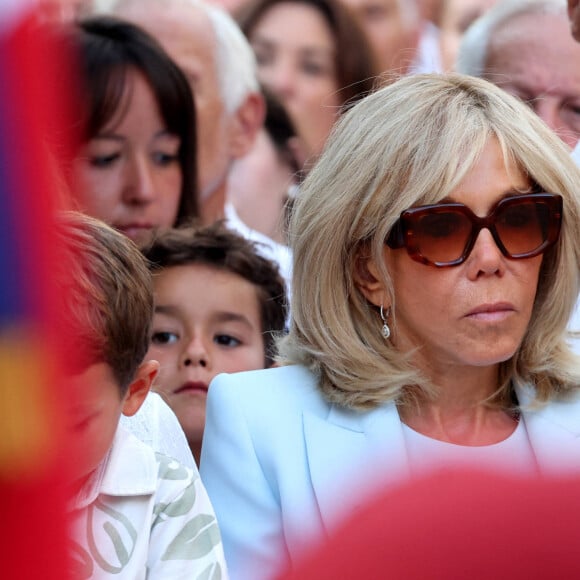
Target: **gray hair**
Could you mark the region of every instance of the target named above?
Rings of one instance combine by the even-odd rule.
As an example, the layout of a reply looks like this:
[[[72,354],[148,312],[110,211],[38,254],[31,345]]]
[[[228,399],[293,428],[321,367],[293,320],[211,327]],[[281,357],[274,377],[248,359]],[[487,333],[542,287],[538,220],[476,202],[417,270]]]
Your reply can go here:
[[[123,6],[136,5],[144,11],[150,6],[159,6],[163,7],[176,6],[186,9],[190,6],[203,10],[210,20],[216,40],[216,69],[222,99],[228,113],[233,113],[250,93],[260,91],[257,75],[257,66],[253,50],[246,38],[233,18],[224,9],[199,0],[93,0],[92,9],[94,13],[100,13],[119,14]]]
[[[485,67],[490,44],[496,31],[515,19],[528,14],[561,14],[567,18],[567,7],[566,0],[502,0],[487,11],[470,26],[463,37],[458,51],[455,69],[460,73],[478,77],[485,77]]]

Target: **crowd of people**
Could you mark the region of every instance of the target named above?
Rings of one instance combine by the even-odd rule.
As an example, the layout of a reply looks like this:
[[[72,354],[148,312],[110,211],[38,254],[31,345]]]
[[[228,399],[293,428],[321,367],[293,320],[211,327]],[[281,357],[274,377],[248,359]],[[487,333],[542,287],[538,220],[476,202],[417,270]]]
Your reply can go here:
[[[67,353],[62,365],[69,393],[68,426],[72,434],[70,486],[71,560],[74,578],[217,578],[248,579],[349,577],[382,578],[390,566],[394,577],[464,577],[465,570],[439,559],[406,569],[395,540],[405,517],[400,505],[430,505],[429,493],[444,506],[460,480],[472,488],[459,507],[500,505],[508,521],[521,514],[523,500],[505,495],[517,485],[532,498],[549,496],[551,482],[568,494],[580,472],[580,2],[576,0],[237,0],[220,4],[206,0],[53,0],[45,3],[41,25],[76,58],[68,123],[50,136],[48,150],[63,194],[55,225],[60,261],[54,275],[62,297],[60,327]],[[542,517],[543,537],[526,553],[556,567],[580,540],[580,523],[559,526]],[[448,542],[461,546],[461,563],[493,550],[485,533],[473,552],[465,536],[480,525],[476,514],[453,526],[453,513],[433,510]],[[491,510],[483,525],[503,529],[500,514]],[[350,529],[369,533],[368,541],[349,544]],[[569,536],[561,551],[551,549],[561,528]],[[433,554],[425,534],[417,533],[417,547]],[[520,527],[511,551],[527,541]],[[571,512],[580,517],[580,503],[573,497]],[[416,541],[407,526],[403,542]]]

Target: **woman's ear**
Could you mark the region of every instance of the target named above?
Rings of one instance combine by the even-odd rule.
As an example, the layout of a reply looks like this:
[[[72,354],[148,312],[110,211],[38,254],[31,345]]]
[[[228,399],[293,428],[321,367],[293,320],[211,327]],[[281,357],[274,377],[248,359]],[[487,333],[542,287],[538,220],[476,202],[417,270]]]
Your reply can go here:
[[[125,397],[122,410],[123,415],[128,416],[133,416],[140,408],[150,390],[151,386],[159,371],[159,363],[154,360],[149,360],[141,363],[136,372],[134,378],[130,384]]]
[[[356,258],[354,270],[354,281],[356,286],[370,303],[378,307],[382,306],[385,307],[390,307],[390,299],[380,276],[379,270],[373,258],[370,254],[370,250],[366,248]]]

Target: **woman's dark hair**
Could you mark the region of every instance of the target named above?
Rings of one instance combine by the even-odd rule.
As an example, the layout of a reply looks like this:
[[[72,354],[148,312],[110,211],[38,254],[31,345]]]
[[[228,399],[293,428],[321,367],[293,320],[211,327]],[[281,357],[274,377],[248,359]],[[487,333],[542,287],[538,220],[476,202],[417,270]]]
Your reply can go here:
[[[129,73],[136,71],[144,76],[154,95],[168,132],[180,138],[179,159],[182,175],[182,187],[176,225],[189,221],[199,215],[197,190],[196,149],[196,124],[194,100],[188,80],[182,71],[170,58],[156,40],[138,26],[117,18],[100,16],[81,20],[75,26],[78,37],[76,41],[80,50],[80,67],[82,75],[82,97],[86,112],[80,137],[85,140],[93,138],[102,128],[115,119],[121,119],[125,112],[125,96],[131,89],[127,81]]]
[[[373,91],[378,70],[374,62],[374,56],[365,34],[354,15],[338,0],[254,0],[243,6],[236,15],[236,19],[247,38],[251,39],[255,27],[269,9],[281,3],[293,2],[313,7],[321,13],[331,29],[335,44],[335,69],[337,73],[337,83],[340,89],[339,93],[341,102],[346,105],[354,102]]]
[[[279,156],[291,167],[294,172],[298,173],[300,170],[298,163],[294,156],[290,146],[290,140],[297,137],[297,131],[286,109],[279,99],[273,92],[266,87],[262,85],[261,90],[265,99],[266,105],[266,114],[264,122],[264,128],[271,139]]]

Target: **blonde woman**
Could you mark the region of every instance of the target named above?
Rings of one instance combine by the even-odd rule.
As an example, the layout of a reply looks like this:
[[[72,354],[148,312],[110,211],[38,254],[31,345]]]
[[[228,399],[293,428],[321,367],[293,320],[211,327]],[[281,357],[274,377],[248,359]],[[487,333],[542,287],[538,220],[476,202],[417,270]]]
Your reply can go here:
[[[281,368],[217,377],[210,387],[201,472],[219,519],[232,578],[270,578],[281,568],[286,568],[361,503],[372,486],[393,484],[441,468],[475,467],[531,477],[580,473],[580,364],[566,343],[566,326],[579,291],[580,233],[580,173],[564,144],[523,104],[486,81],[459,75],[418,75],[406,77],[360,101],[341,119],[316,167],[308,177],[296,206],[290,233],[295,258],[290,335],[281,343]]]

